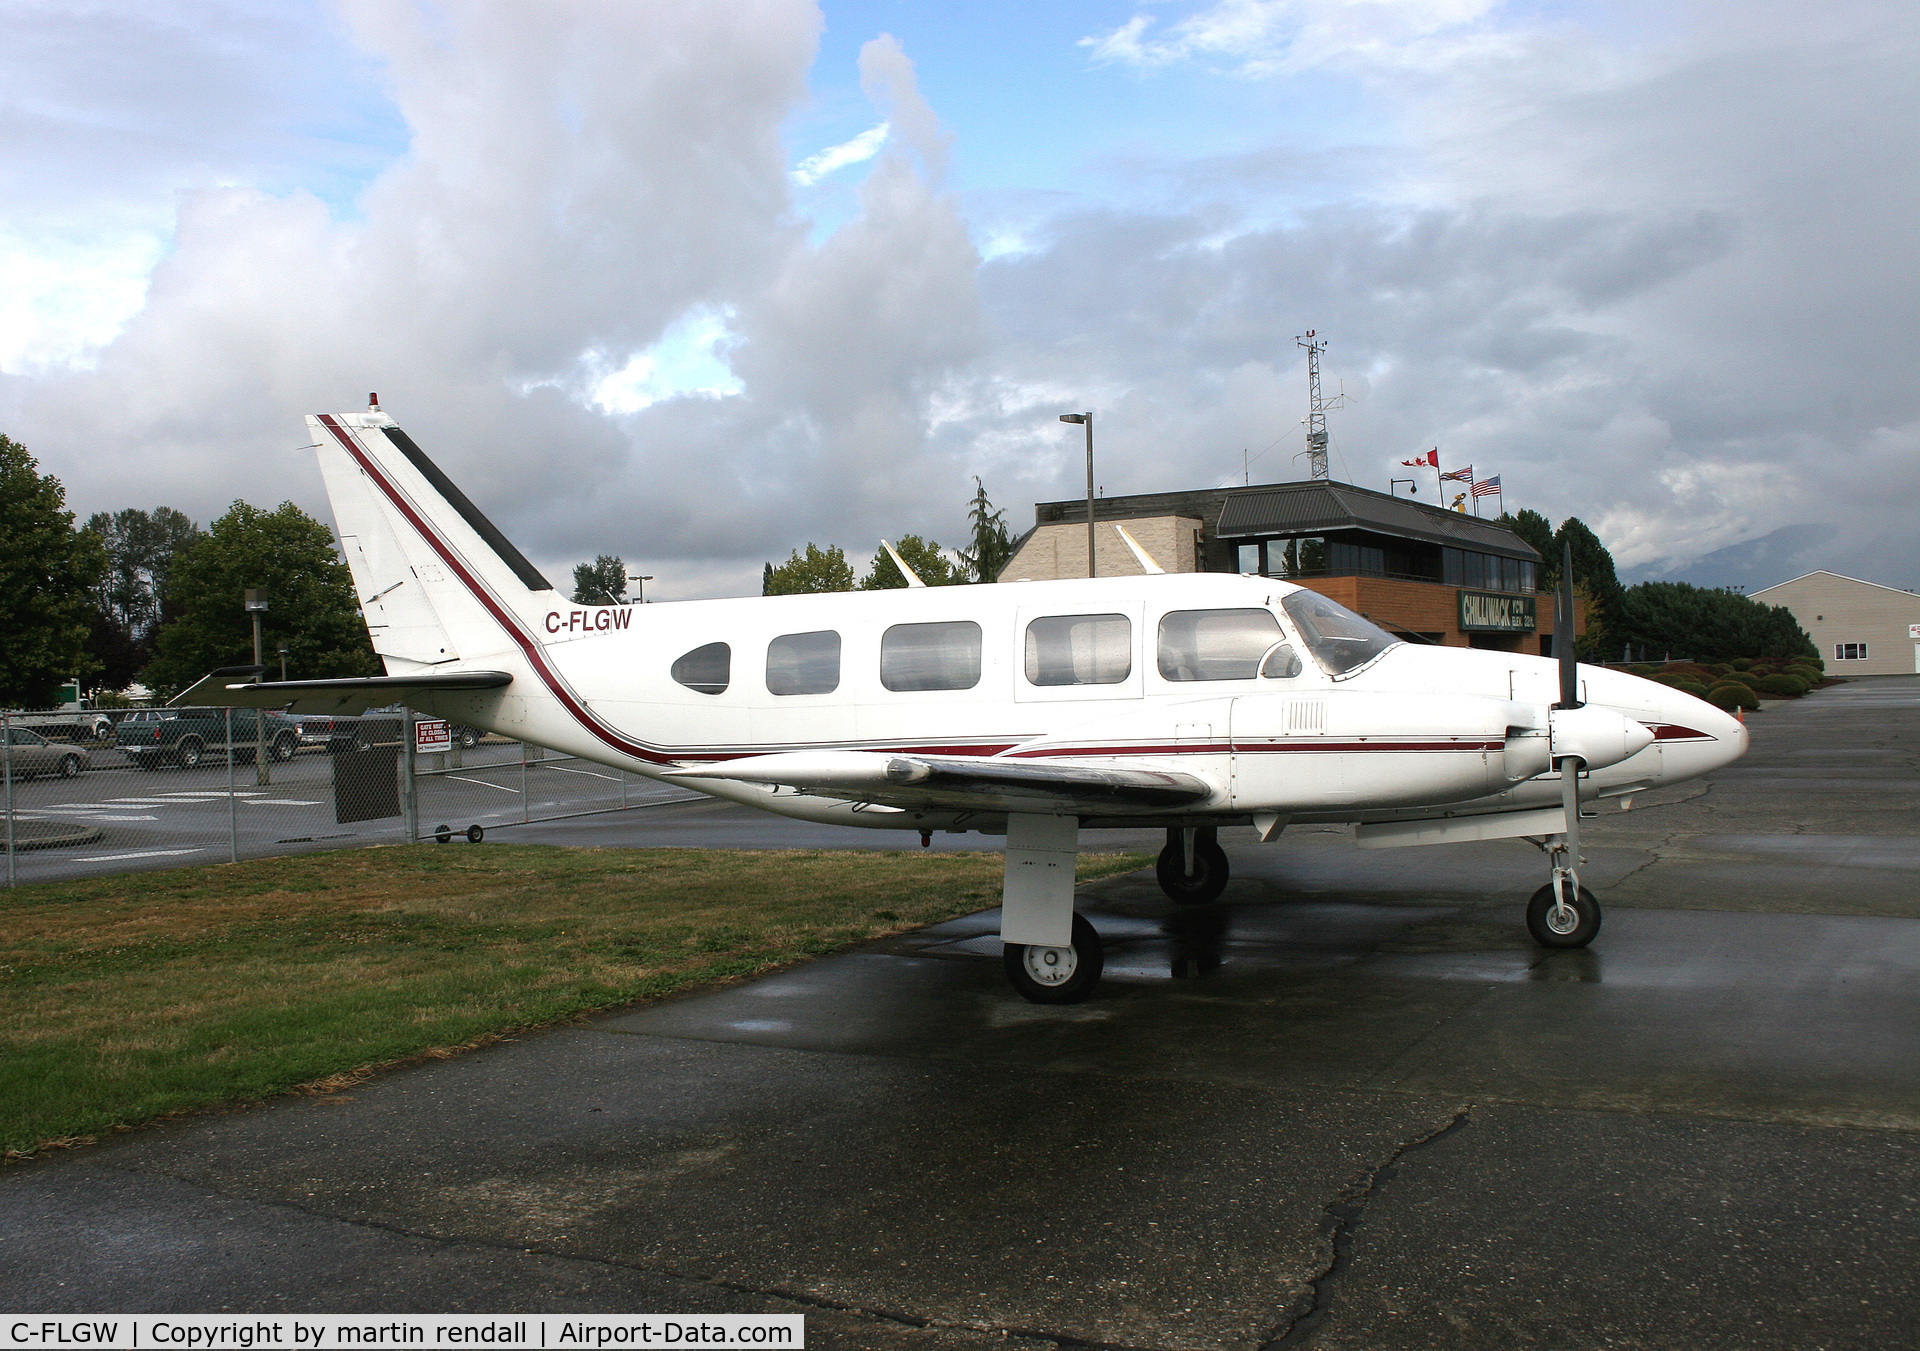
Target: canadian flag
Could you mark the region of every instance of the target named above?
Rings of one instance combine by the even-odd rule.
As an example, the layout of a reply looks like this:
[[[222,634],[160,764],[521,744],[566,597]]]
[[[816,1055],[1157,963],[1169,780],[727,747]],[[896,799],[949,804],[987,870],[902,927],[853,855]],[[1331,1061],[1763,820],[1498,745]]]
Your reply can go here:
[[[1424,457],[1401,462],[1404,467],[1440,467],[1437,447],[1428,452]]]

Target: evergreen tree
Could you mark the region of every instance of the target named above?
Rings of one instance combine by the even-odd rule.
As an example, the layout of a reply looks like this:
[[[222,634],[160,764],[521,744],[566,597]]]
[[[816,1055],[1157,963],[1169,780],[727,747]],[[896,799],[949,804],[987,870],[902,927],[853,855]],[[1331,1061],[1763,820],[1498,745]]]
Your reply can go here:
[[[582,563],[574,566],[572,602],[581,605],[623,605],[629,603],[626,596],[628,577],[622,560],[619,556],[599,555],[590,563]]]
[[[773,575],[773,566],[769,560],[763,567],[763,575],[762,596],[772,595]]]
[[[281,646],[289,648],[288,674],[293,679],[379,675],[382,668],[371,647],[346,564],[341,560],[330,529],[288,501],[271,512],[237,501],[230,510],[175,556],[163,601],[177,617],[159,627],[155,656],[141,679],[166,698],[217,667],[246,664],[252,661],[252,625],[242,605],[246,588],[265,587],[272,607],[264,617],[263,649],[268,658]]]
[[[1611,555],[1592,530],[1576,517],[1571,517],[1562,523],[1551,544],[1556,579],[1564,543],[1570,547],[1575,586],[1586,597],[1586,623],[1579,650],[1582,656],[1605,657],[1621,646],[1618,623],[1624,589],[1619,582]]]
[[[45,706],[63,681],[91,676],[99,667],[85,652],[94,607],[92,593],[107,565],[104,551],[96,538],[74,528],[73,513],[65,509],[64,488],[57,478],[39,473],[37,462],[21,444],[0,435],[0,587],[0,706]]]
[[[928,586],[963,585],[970,580],[966,566],[954,563],[937,543],[908,533],[894,543],[894,547],[915,575]],[[891,556],[883,549],[876,553],[869,574],[859,585],[862,590],[907,588],[908,583]]]
[[[107,561],[106,571],[93,591],[96,607],[88,643],[88,652],[101,666],[101,684],[116,691],[130,684],[152,657],[155,631],[170,616],[164,612],[163,600],[174,557],[202,533],[186,514],[162,505],[150,513],[139,509],[94,514],[83,529],[102,543]]]
[[[1542,561],[1536,581],[1537,589],[1544,593],[1551,592],[1558,580],[1559,552],[1551,522],[1543,515],[1530,509],[1523,509],[1516,514],[1504,514],[1497,520],[1499,524],[1511,530],[1541,555]]]
[[[785,564],[769,566],[763,575],[763,595],[777,595],[851,591],[854,587],[854,574],[839,546],[829,546],[823,550],[809,541],[804,556],[796,550]]]
[[[970,551],[957,551],[970,580],[976,583],[994,583],[1013,555],[1013,543],[1004,519],[1004,511],[994,509],[985,492],[981,480],[976,476],[976,492],[971,504],[969,514],[972,530],[972,547]]]
[[[1769,607],[1731,590],[1702,588],[1679,582],[1645,582],[1622,592],[1617,642],[1645,648],[1650,657],[1722,662],[1744,657],[1777,662],[1800,656],[1819,657],[1818,649],[1785,606]]]

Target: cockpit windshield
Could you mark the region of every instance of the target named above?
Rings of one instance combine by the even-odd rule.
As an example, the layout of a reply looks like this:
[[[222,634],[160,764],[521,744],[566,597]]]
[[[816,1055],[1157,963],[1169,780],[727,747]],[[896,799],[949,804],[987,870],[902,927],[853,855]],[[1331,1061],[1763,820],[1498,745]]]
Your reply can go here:
[[[1338,676],[1362,666],[1400,641],[1366,619],[1325,597],[1307,590],[1299,590],[1284,596],[1282,604],[1317,663],[1331,676]]]

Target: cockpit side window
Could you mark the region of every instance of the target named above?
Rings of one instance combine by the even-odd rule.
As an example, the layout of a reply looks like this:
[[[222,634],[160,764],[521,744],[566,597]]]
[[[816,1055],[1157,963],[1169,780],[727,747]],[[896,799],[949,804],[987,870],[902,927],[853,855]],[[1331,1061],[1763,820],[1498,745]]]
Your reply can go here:
[[[1170,681],[1252,680],[1257,676],[1264,655],[1285,637],[1273,613],[1257,608],[1171,611],[1160,620],[1158,640],[1158,666],[1161,676]]]
[[[669,672],[674,680],[686,687],[702,694],[717,695],[725,692],[730,682],[730,646],[723,642],[714,642],[692,649],[673,662]]]
[[[1364,618],[1325,597],[1311,591],[1299,590],[1284,596],[1282,604],[1316,662],[1331,676],[1338,676],[1365,664],[1400,641]]]

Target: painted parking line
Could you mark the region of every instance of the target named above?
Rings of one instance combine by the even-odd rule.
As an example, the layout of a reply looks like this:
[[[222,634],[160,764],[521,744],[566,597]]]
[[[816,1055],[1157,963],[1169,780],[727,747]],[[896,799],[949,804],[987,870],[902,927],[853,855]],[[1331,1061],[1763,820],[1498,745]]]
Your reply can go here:
[[[183,855],[202,851],[212,846],[193,847],[195,848],[145,851],[101,856],[90,856],[78,858],[76,862],[93,862],[116,861],[151,857]]]
[[[278,805],[301,806],[323,805],[317,800],[301,800],[257,798],[244,800],[242,805]]]
[[[456,781],[471,783],[481,786],[485,786],[516,795],[519,795],[519,790],[476,779],[450,775],[445,776]]]

